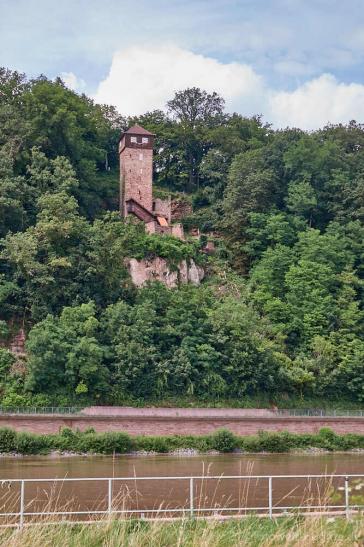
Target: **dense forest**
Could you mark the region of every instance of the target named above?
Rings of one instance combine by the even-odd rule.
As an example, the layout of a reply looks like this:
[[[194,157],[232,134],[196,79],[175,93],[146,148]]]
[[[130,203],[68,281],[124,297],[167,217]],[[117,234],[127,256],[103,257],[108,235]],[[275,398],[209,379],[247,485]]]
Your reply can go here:
[[[165,111],[153,111],[136,118],[124,118],[111,106],[100,105],[68,89],[61,80],[52,81],[42,76],[32,81],[16,72],[0,68],[0,406],[145,403],[164,400],[248,404],[249,398],[284,405],[291,399],[364,402],[364,292],[364,126],[351,120],[347,125],[330,125],[311,133],[295,129],[275,130],[259,116],[250,118],[225,112],[223,97],[193,87],[179,92],[167,103]],[[132,219],[122,220],[118,213],[119,184],[117,146],[121,132],[136,122],[156,134],[154,188],[156,195],[168,194],[191,205],[183,221],[186,231],[199,227],[201,240],[189,238],[184,242],[169,236],[146,235],[143,226]],[[171,290],[156,282],[137,290],[132,284],[125,263],[125,257],[146,258],[160,255],[175,265],[183,259],[193,259],[203,265],[207,274],[202,286],[184,286]],[[27,332],[26,358],[21,361],[6,349],[20,326]],[[211,257],[202,252],[207,240],[214,242],[215,252]]]

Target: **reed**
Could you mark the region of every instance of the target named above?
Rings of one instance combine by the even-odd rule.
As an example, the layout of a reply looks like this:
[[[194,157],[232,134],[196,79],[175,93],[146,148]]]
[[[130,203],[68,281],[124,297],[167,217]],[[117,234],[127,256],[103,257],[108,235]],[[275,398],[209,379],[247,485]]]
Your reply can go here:
[[[93,524],[76,525],[56,524],[49,525],[44,521],[38,526],[25,527],[21,529],[0,529],[0,544],[9,547],[76,547],[80,546],[94,547],[98,546],[113,547],[165,547],[169,546],[208,547],[258,546],[263,547],[288,546],[327,547],[350,547],[363,545],[364,533],[364,519],[359,517],[349,522],[343,519],[315,518],[283,518],[272,520],[253,517],[243,519],[223,521],[216,520],[182,520],[174,522],[148,522],[137,520],[127,520],[121,521],[113,520],[103,521]]]

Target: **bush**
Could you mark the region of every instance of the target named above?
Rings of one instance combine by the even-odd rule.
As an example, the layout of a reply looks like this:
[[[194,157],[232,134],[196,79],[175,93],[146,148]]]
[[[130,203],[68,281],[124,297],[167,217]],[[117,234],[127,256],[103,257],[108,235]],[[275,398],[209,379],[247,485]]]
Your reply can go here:
[[[351,433],[345,435],[340,439],[342,439],[343,449],[347,450],[357,448],[364,448],[364,437],[363,435],[353,434],[349,434]]]
[[[63,427],[60,431],[59,435],[54,436],[54,445],[56,449],[62,450],[66,450],[77,451],[78,448],[79,434],[68,427]]]
[[[96,453],[100,452],[100,445],[98,435],[92,432],[86,432],[82,434],[78,440],[76,450],[81,453]]]
[[[12,364],[14,363],[15,359],[14,355],[7,350],[1,347],[0,348],[0,372],[2,376],[4,376],[8,373],[10,369]]]
[[[30,402],[30,401],[29,397],[25,395],[20,395],[11,389],[7,392],[6,392],[1,402],[1,406],[8,409],[12,409],[20,407],[28,407]]]
[[[321,428],[317,437],[317,445],[327,450],[341,449],[340,437],[336,435],[334,431],[329,428],[325,427],[326,428]]]
[[[16,449],[16,439],[17,435],[15,431],[8,428],[0,428],[0,452],[14,452]]]
[[[109,433],[95,434],[86,434],[80,436],[78,444],[78,449],[83,448],[83,451],[100,453],[101,454],[112,454],[114,453],[123,454],[131,451],[133,447],[133,442],[131,438],[127,433],[119,432],[107,432]]]
[[[318,434],[295,434],[287,432],[275,433],[261,432],[257,435],[245,437],[238,437],[228,430],[222,429],[209,436],[141,436],[132,438],[127,433],[121,432],[96,433],[91,429],[84,432],[74,431],[69,428],[63,428],[58,435],[39,435],[23,432],[18,433],[8,428],[0,428],[0,452],[8,453],[15,452],[22,454],[42,454],[47,453],[52,449],[67,450],[82,453],[111,454],[124,454],[136,449],[151,452],[164,453],[180,448],[189,448],[205,451],[211,448],[223,453],[230,452],[235,448],[239,447],[249,452],[287,452],[295,448],[304,448],[314,446],[330,450],[348,450],[354,448],[364,448],[364,435],[355,434],[337,435],[331,430],[327,428],[322,429]]]
[[[212,448],[221,452],[232,452],[237,445],[237,439],[234,434],[230,431],[226,429],[220,429],[213,434],[211,438],[211,446]]]
[[[258,438],[260,449],[260,451],[276,452],[279,453],[288,451],[295,446],[295,437],[290,435],[288,432],[282,433],[269,433],[263,431],[258,434]]]
[[[52,438],[50,436],[42,435],[36,435],[29,433],[21,432],[16,435],[16,452],[22,454],[43,454],[48,453],[51,447],[51,442]]]
[[[294,448],[302,448],[313,445],[311,441],[312,436],[308,435],[299,435],[288,432],[271,432],[261,431],[257,435],[240,438],[240,447],[249,452],[274,452],[278,453],[287,452]]]
[[[167,438],[163,437],[159,437],[138,437],[137,441],[136,446],[138,450],[144,450],[148,452],[152,452],[165,453],[172,449],[172,445]]]

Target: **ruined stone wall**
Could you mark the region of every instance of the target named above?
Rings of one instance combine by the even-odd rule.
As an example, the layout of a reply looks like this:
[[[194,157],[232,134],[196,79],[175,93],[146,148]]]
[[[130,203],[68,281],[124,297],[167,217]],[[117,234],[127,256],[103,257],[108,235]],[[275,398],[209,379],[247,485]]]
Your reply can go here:
[[[181,220],[185,217],[191,215],[193,211],[191,203],[186,199],[180,198],[178,199],[172,199],[171,204],[171,218],[172,222]]]
[[[184,230],[182,224],[178,223],[171,225],[171,235],[182,240],[184,240],[185,239],[184,234]]]
[[[169,199],[165,199],[165,200],[158,198],[154,198],[153,203],[153,211],[157,216],[161,216],[166,218],[169,224],[171,223],[171,200],[169,196]]]

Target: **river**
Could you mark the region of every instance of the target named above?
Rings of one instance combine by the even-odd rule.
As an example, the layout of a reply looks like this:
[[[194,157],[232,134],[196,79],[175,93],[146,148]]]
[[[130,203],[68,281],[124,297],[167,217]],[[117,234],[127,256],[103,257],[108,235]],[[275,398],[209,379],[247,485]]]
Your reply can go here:
[[[179,456],[164,455],[148,456],[76,456],[64,457],[52,456],[0,458],[0,480],[13,479],[50,479],[49,483],[26,483],[25,504],[28,511],[39,511],[59,509],[107,510],[107,481],[68,482],[54,483],[52,479],[78,478],[131,477],[129,481],[113,481],[113,509],[132,509],[141,513],[145,509],[154,510],[178,508],[187,508],[191,502],[189,480],[134,480],[133,477],[172,477],[246,475],[279,475],[364,474],[364,453],[320,453],[316,454],[264,454],[248,455],[242,454]],[[193,504],[195,508],[248,507],[266,507],[268,502],[268,479],[236,480],[238,479],[205,480],[195,479],[193,485]],[[276,508],[307,503],[316,503],[327,495],[331,482],[341,497],[336,503],[342,504],[344,479],[322,480],[293,479],[289,478],[273,478],[273,504]],[[20,485],[1,482],[1,511],[18,511]]]

